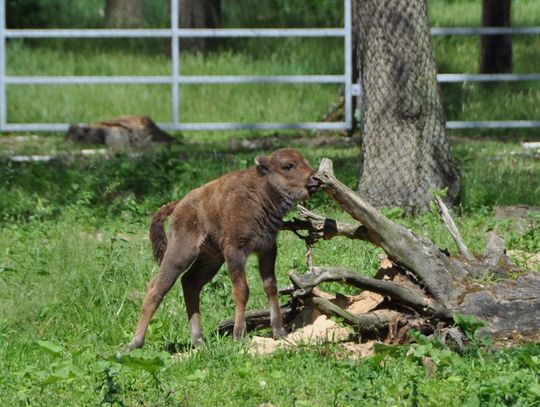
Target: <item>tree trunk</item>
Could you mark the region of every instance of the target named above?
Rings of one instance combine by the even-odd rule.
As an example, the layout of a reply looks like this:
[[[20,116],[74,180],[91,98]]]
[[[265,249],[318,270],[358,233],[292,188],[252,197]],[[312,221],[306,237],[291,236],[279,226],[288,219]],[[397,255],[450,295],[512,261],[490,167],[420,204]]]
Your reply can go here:
[[[508,73],[512,72],[512,41],[510,35],[490,35],[481,37],[481,50],[480,73]],[[483,0],[482,21],[482,26],[487,27],[511,27],[511,0]]]
[[[144,26],[144,0],[106,0],[105,15],[106,25],[109,27],[117,27],[138,28]]]
[[[408,214],[428,210],[432,190],[448,188],[447,200],[454,203],[459,193],[459,180],[451,155],[445,129],[445,120],[436,79],[436,71],[428,22],[426,0],[391,0],[383,2],[376,0],[356,0],[353,4],[353,18],[358,31],[355,35],[363,92],[363,110],[361,162],[359,192],[361,196],[376,207],[402,207]]]
[[[219,28],[221,24],[221,4],[220,0],[179,0],[179,28]],[[203,51],[208,49],[208,38],[185,38],[181,40],[180,45],[183,50],[198,50]]]

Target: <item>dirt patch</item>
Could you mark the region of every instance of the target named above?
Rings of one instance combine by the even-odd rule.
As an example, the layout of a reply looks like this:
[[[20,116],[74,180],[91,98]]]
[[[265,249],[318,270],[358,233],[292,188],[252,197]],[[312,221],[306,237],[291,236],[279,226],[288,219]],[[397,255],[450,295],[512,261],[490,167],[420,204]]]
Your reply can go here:
[[[309,324],[293,332],[284,338],[275,340],[271,338],[255,336],[252,339],[249,352],[253,355],[264,355],[272,353],[279,349],[287,348],[291,349],[303,345],[314,345],[329,342],[339,342],[348,339],[353,333],[351,328],[341,326],[336,322],[323,315],[319,315]]]

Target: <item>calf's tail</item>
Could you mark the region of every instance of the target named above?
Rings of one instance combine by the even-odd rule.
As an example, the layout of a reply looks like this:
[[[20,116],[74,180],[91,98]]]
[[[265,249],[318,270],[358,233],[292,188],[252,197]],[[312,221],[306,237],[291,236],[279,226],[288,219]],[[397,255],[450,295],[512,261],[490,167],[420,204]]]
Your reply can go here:
[[[152,219],[149,232],[153,255],[157,262],[161,264],[167,245],[167,236],[165,230],[164,224],[167,218],[171,215],[179,201],[174,201],[162,206],[154,215]]]

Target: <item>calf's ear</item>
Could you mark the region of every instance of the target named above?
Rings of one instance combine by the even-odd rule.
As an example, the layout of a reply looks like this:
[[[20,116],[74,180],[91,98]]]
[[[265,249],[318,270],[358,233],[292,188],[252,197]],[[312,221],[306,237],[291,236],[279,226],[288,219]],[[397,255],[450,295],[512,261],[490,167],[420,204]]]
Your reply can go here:
[[[265,175],[269,173],[270,171],[269,161],[268,157],[263,156],[259,156],[255,158],[255,162],[257,170],[261,175]]]

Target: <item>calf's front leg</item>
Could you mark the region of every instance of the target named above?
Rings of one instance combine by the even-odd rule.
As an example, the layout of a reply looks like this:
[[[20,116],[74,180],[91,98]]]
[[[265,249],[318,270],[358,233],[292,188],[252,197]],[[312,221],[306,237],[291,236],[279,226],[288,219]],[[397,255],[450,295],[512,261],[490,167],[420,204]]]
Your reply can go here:
[[[277,248],[274,243],[273,247],[266,251],[258,254],[260,275],[262,280],[264,289],[269,301],[271,326],[274,339],[286,336],[287,333],[283,326],[283,321],[279,301],[276,277],[275,274],[275,264],[277,253]]]
[[[233,331],[233,336],[235,340],[240,340],[246,331],[245,314],[246,305],[249,297],[249,289],[245,272],[247,257],[245,254],[238,250],[234,250],[227,253],[225,257],[232,284],[233,297],[235,304],[235,321]]]

